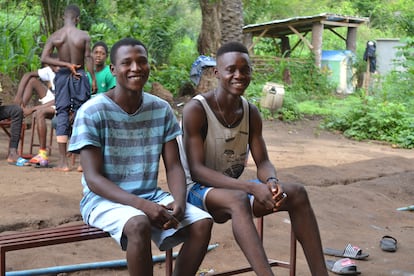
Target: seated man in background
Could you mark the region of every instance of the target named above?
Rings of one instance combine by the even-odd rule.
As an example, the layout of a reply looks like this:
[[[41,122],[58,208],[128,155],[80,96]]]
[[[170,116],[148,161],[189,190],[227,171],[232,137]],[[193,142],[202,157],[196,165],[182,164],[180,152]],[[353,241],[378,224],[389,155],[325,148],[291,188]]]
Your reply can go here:
[[[55,97],[54,92],[55,88],[54,83],[55,73],[60,68],[56,66],[46,66],[38,70],[26,73],[22,78],[19,84],[17,92],[15,97],[14,102],[22,107],[23,111],[25,117],[33,113],[36,119],[37,128],[39,143],[39,149],[38,154],[29,160],[29,163],[36,164],[43,166],[48,166],[48,155],[46,147],[47,126],[46,119],[53,119],[56,111],[55,104]],[[32,92],[34,91],[38,94],[40,104],[32,107],[26,107],[32,97]]]

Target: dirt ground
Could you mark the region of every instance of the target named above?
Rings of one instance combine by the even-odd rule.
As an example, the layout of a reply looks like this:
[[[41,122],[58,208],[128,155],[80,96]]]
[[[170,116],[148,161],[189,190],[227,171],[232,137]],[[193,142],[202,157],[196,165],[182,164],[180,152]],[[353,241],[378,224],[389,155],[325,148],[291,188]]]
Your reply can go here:
[[[338,134],[327,132],[318,128],[319,120],[305,120],[290,124],[277,121],[267,121],[264,125],[264,136],[267,143],[270,157],[278,169],[279,177],[282,181],[303,183],[306,187],[317,217],[324,247],[343,249],[347,243],[359,246],[370,255],[366,261],[357,261],[358,270],[364,275],[414,275],[414,212],[396,211],[398,207],[414,204],[414,150],[394,149],[389,145],[371,142],[358,142],[349,140]],[[6,159],[8,139],[0,129],[0,233],[4,233],[72,223],[80,220],[79,203],[81,196],[80,174],[74,170],[67,173],[57,172],[52,169],[39,169],[32,167],[20,167],[8,165]],[[7,269],[11,271],[85,263],[90,263],[124,259],[125,255],[112,240],[108,238],[97,240],[7,253]],[[211,243],[219,245],[207,253],[201,268],[222,271],[247,264],[233,238],[230,223],[214,226]],[[264,243],[269,258],[288,260],[289,248],[289,220],[286,212],[266,217]],[[382,252],[378,244],[383,235],[391,235],[398,240],[398,250],[394,253]],[[127,275],[125,268],[75,272],[61,275]],[[310,275],[300,244],[298,244],[297,275]],[[248,178],[255,177],[253,160],[249,160],[248,168],[243,177]],[[164,275],[164,263],[155,264],[155,275]],[[289,275],[286,269],[274,268],[276,275]],[[57,152],[55,141],[50,162],[56,162]],[[27,130],[25,150],[27,154],[31,130]],[[164,172],[160,172],[160,185],[165,186]],[[153,247],[154,255],[162,254]],[[325,259],[336,259],[327,255]]]

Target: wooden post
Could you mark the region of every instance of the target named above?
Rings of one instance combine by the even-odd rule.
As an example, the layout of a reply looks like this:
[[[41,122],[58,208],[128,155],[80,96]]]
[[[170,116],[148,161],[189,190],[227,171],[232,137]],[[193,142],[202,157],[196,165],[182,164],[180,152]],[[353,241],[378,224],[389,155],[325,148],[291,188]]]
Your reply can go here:
[[[346,47],[346,49],[352,51],[354,54],[356,51],[356,46],[357,32],[357,28],[355,27],[348,27],[347,30]]]
[[[315,64],[319,69],[321,66],[322,46],[322,42],[323,32],[324,27],[322,23],[318,22],[314,22],[312,28],[312,42],[313,50],[315,57]]]

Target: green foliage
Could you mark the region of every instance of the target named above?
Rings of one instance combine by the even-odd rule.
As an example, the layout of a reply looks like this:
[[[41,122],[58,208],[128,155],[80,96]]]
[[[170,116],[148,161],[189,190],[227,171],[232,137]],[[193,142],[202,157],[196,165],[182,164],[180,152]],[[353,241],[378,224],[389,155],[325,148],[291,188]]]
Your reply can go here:
[[[400,53],[404,58],[399,66],[405,70],[392,73],[385,77],[378,78],[378,84],[370,92],[371,97],[366,99],[364,91],[357,91],[352,95],[338,97],[334,95],[335,87],[327,80],[328,73],[315,67],[311,51],[303,43],[299,43],[293,52],[290,59],[266,64],[268,70],[262,72],[254,71],[252,83],[244,95],[252,102],[256,104],[266,119],[276,118],[288,121],[301,119],[304,115],[325,116],[325,127],[342,131],[346,135],[354,139],[371,139],[387,141],[406,148],[413,148],[414,78],[414,38],[411,37],[414,32],[414,0],[384,1],[380,0],[332,1],[327,0],[313,1],[252,0],[243,2],[245,24],[257,23],[299,16],[307,16],[322,13],[333,13],[354,16],[365,16],[370,18],[370,23],[359,27],[356,54],[356,76],[362,75],[366,70],[366,63],[362,59],[366,41],[384,37],[401,37],[406,46],[400,49]],[[105,0],[88,1],[84,0],[73,0],[81,9],[81,22],[79,27],[89,32],[93,43],[99,40],[105,41],[110,48],[118,39],[125,37],[135,37],[141,40],[148,46],[152,70],[150,80],[146,88],[153,82],[159,82],[176,96],[180,87],[189,80],[191,65],[198,55],[196,42],[201,25],[201,14],[198,1],[189,0],[172,0],[154,1],[132,0],[117,1]],[[36,70],[40,65],[39,55],[48,35],[40,4],[48,2],[43,0],[23,1],[0,0],[0,72],[9,75],[15,82],[26,72]],[[267,81],[283,83],[288,69],[290,73],[291,84],[285,84],[285,93],[282,108],[273,113],[260,106],[263,86]],[[280,56],[279,39],[262,38],[255,46],[255,54],[263,56]],[[338,50],[345,49],[345,43],[331,32],[324,32],[324,46],[325,50]],[[346,28],[338,28],[334,30],[346,38]],[[53,4],[66,6],[69,2],[63,0],[55,0]],[[298,37],[292,35],[290,43],[294,45],[300,41]]]
[[[183,37],[182,40],[175,44],[169,55],[168,59],[168,63],[165,63],[159,66],[153,65],[153,69],[151,73],[150,83],[155,81],[160,83],[175,96],[177,96],[179,88],[185,83],[190,82],[190,74],[191,66],[194,61],[198,55],[194,41],[187,37]]]
[[[40,60],[38,55],[41,51],[40,44],[41,46],[42,37],[39,33],[39,22],[37,16],[30,15],[28,11],[18,9],[13,11],[13,16],[6,10],[1,10],[0,13],[0,27],[0,56],[2,61],[0,64],[0,72],[9,75],[13,81],[18,80],[23,73],[37,69],[40,65]],[[17,8],[15,5],[8,8]]]
[[[346,112],[339,112],[326,117],[324,128],[339,130],[343,132],[345,136],[358,140],[378,140],[385,141],[407,148],[414,148],[414,118],[413,114],[408,113],[405,106],[400,103],[395,103],[379,101],[372,97],[368,98],[352,105]]]

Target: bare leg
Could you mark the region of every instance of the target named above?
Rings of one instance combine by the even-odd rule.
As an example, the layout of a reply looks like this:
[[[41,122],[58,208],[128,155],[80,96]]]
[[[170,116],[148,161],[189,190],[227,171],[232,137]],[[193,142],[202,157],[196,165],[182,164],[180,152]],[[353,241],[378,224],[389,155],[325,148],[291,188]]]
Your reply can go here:
[[[304,187],[300,185],[296,185],[292,184],[286,185],[281,184],[284,191],[288,196],[285,202],[281,207],[279,211],[288,211],[294,232],[296,237],[301,244],[305,254],[312,275],[318,276],[323,275],[327,276],[328,274],[322,249],[321,239],[317,222],[306,191]],[[254,206],[255,214],[259,215],[264,215],[270,212],[261,206],[255,201]]]
[[[36,112],[36,119],[38,135],[39,139],[40,149],[46,149],[46,144],[47,128],[46,119],[52,119],[55,113],[55,111],[53,107],[46,107],[44,108],[38,109]]]
[[[65,172],[70,171],[70,169],[68,163],[66,154],[67,152],[67,143],[63,143],[58,141],[59,157],[58,166],[54,169]]]
[[[36,120],[37,126],[37,130],[39,142],[39,149],[38,154],[31,158],[29,162],[33,164],[37,164],[44,167],[48,166],[48,153],[46,144],[47,128],[46,119],[52,119],[54,115],[55,111],[52,106],[45,106],[38,109],[34,114]]]
[[[153,275],[153,267],[151,247],[151,224],[146,216],[137,216],[130,219],[126,224],[124,228],[124,236],[125,234],[128,240],[126,253],[126,257],[128,266],[128,270],[130,275]]]
[[[184,243],[180,251],[175,263],[175,267],[173,275],[176,276],[186,275],[191,276],[195,275],[203,260],[207,250],[211,235],[212,221],[209,219],[203,219],[192,224],[184,229],[180,230],[185,232],[176,234],[185,234],[189,237]]]
[[[239,191],[223,189],[213,189],[207,194],[206,203],[208,210],[214,218],[216,222],[222,223],[231,218],[233,233],[236,240],[251,266],[256,274],[261,276],[274,275],[272,271],[254,223],[249,200],[246,193]]]
[[[17,104],[21,105],[22,107],[26,107],[30,100],[31,99],[33,90],[36,91],[37,94],[39,98],[43,98],[46,95],[47,91],[47,87],[40,80],[35,77],[28,77],[25,75],[20,82],[17,94],[16,94],[14,102]],[[26,83],[25,87],[20,87],[20,84],[24,85],[24,83]]]

